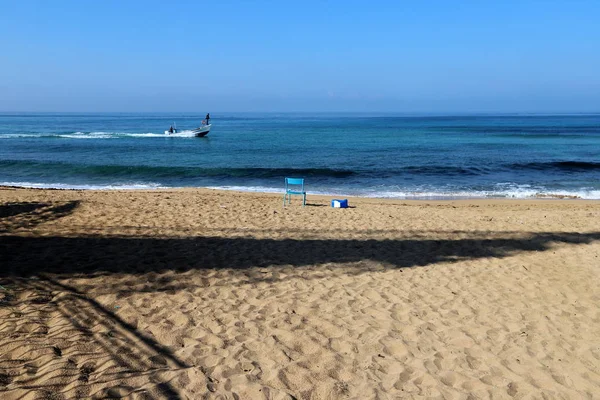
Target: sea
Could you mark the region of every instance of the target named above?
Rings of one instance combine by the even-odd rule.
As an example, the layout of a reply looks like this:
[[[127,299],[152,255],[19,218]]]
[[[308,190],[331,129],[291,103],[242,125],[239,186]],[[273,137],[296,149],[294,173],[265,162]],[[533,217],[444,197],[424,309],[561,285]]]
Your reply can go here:
[[[600,115],[468,115],[450,116],[361,113],[216,113],[211,113],[211,131],[205,138],[195,138],[189,130],[200,125],[205,113],[0,113],[0,185],[40,188],[76,189],[145,189],[197,187],[247,191],[282,192],[285,177],[304,177],[307,193],[327,195],[409,199],[507,198],[563,198],[600,199]],[[181,132],[171,135],[163,134],[174,123]]]

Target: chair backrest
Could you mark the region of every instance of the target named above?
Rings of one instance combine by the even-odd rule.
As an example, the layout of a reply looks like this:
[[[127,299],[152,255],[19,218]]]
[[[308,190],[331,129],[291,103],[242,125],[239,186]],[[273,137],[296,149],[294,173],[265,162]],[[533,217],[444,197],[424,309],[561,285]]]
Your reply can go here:
[[[302,178],[290,178],[286,177],[285,180],[285,187],[287,191],[289,185],[301,185],[302,189],[303,192],[304,190],[304,179]]]

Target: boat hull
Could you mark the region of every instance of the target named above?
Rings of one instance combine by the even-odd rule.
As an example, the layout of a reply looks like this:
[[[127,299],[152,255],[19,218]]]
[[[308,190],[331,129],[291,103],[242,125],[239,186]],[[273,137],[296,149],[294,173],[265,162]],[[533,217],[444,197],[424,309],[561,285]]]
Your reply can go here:
[[[209,133],[211,125],[207,125],[193,130],[194,134],[194,136],[199,137],[203,137],[207,135]]]
[[[180,130],[174,129],[173,132],[168,131],[168,130],[164,132],[166,136],[167,135],[182,133],[188,134],[189,133],[193,134],[196,137],[202,137],[206,136],[209,132],[211,127],[210,123],[209,125],[205,125],[191,130]]]

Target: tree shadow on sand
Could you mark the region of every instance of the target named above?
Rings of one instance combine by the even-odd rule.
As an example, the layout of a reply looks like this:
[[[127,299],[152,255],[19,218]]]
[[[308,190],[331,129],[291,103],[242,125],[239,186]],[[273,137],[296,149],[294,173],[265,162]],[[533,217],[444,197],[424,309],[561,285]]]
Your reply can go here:
[[[600,239],[600,232],[583,233],[557,232],[493,232],[461,231],[446,232],[424,231],[399,232],[395,239],[372,239],[373,235],[382,232],[370,231],[364,234],[367,239],[323,239],[319,238],[283,239],[240,237],[229,231],[223,233],[230,236],[152,237],[106,235],[102,233],[75,237],[20,235],[20,228],[30,229],[40,224],[67,216],[79,206],[79,201],[46,203],[36,202],[2,204],[0,210],[0,278],[13,276],[26,277],[49,273],[59,277],[80,276],[117,273],[134,275],[169,270],[181,271],[211,269],[247,270],[256,267],[269,267],[284,266],[301,267],[332,263],[346,264],[369,260],[388,268],[400,268],[431,265],[441,262],[467,260],[492,257],[501,258],[520,252],[545,251],[554,243],[587,244]],[[275,236],[285,236],[288,230],[260,232]],[[318,236],[318,232],[312,232],[311,237]],[[243,234],[253,234],[244,229]],[[110,227],[104,227],[107,233]]]
[[[54,202],[50,203],[38,202],[19,202],[0,204],[0,233],[10,232],[22,228],[33,228],[42,223],[61,218],[72,213],[79,205],[81,201],[69,201],[65,202]]]
[[[4,297],[0,296],[0,347],[5,350],[0,356],[0,376],[5,379],[0,384],[0,398],[5,391],[10,398],[14,398],[11,389],[18,391],[20,397],[47,399],[86,398],[118,398],[126,396],[147,399],[179,399],[180,397],[171,380],[172,376],[164,378],[162,374],[167,372],[184,373],[191,368],[175,356],[171,350],[161,345],[151,337],[145,335],[94,300],[87,297],[75,289],[47,277],[33,279],[10,279]],[[123,382],[136,382],[136,387]],[[202,369],[197,373],[202,379]]]
[[[0,245],[0,263],[5,266],[0,272],[0,277],[15,276],[33,276],[44,272],[65,276],[96,274],[139,274],[169,270],[183,271],[207,269],[224,269],[244,270],[256,267],[291,266],[300,267],[331,263],[346,264],[369,260],[379,263],[386,268],[402,268],[491,257],[500,258],[509,256],[519,252],[546,251],[553,243],[586,244],[600,239],[600,233],[537,232],[526,235],[488,238],[464,237],[453,239],[440,239],[406,238],[378,240],[337,239],[272,239],[209,237],[171,238],[101,237],[25,237],[13,235],[2,235]],[[460,236],[467,236],[469,232],[463,232]]]
[[[121,319],[113,310],[108,309],[74,288],[61,283],[39,270],[40,277],[15,277],[9,271],[14,271],[9,261],[26,249],[11,249],[4,235],[25,229],[30,230],[41,224],[70,215],[79,205],[79,201],[45,203],[41,202],[8,203],[0,205],[0,279],[0,322],[0,397],[48,399],[87,398],[119,398],[125,396],[147,399],[181,399],[171,379],[178,374],[186,375],[194,366],[187,365],[153,338],[139,332],[135,327]],[[43,260],[46,253],[54,251],[50,248],[45,250],[36,249],[34,257]],[[195,373],[196,379],[203,379],[203,374],[201,368]],[[137,382],[135,388],[122,383],[129,381]],[[66,249],[55,249],[61,253]]]

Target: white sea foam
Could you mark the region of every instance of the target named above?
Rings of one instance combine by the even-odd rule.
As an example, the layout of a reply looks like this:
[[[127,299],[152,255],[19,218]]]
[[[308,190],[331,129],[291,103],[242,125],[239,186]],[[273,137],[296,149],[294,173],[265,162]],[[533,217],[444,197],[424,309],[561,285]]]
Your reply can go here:
[[[160,189],[165,188],[158,183],[129,183],[105,185],[97,184],[98,185],[88,184],[83,184],[79,185],[75,184],[55,183],[45,183],[23,182],[0,182],[0,186],[6,186],[27,188],[48,189],[61,189],[84,190],[137,190]]]
[[[4,139],[23,138],[37,138],[47,136],[49,135],[39,134],[34,134],[20,133],[16,133],[14,134],[0,134],[0,139]]]
[[[140,137],[144,138],[159,137],[166,137],[166,135],[165,134],[151,133],[132,133],[130,134],[123,134],[120,136],[133,137]]]
[[[178,137],[194,137],[195,135],[194,131],[187,130],[171,134],[157,133],[133,133],[123,134],[123,136],[136,137],[159,137],[163,138]]]
[[[432,190],[424,191],[380,190],[347,190],[343,189],[319,190],[309,190],[308,194],[338,197],[356,197],[375,198],[404,199],[408,200],[415,199],[443,200],[464,199],[504,198],[523,199],[568,199],[572,198],[594,200],[600,199],[600,190],[595,189],[571,191],[546,191],[515,187],[509,190],[479,191],[438,191]],[[102,184],[75,184],[53,183],[17,182],[0,182],[0,186],[8,186],[30,188],[63,189],[92,190],[142,190],[175,188],[153,183],[123,183],[100,185]],[[251,186],[207,186],[208,189],[249,192],[274,193],[283,193],[283,187]]]
[[[161,136],[168,137],[195,137],[195,132],[191,130],[184,130],[179,132],[171,134],[165,134]]]
[[[104,132],[92,132],[88,133],[80,132],[75,132],[71,134],[60,134],[55,136],[63,138],[80,139],[108,139],[116,137],[114,133]]]
[[[409,199],[443,199],[502,198],[525,199],[560,199],[564,198],[583,199],[600,199],[600,191],[515,191],[506,192],[494,191],[468,191],[446,192],[437,192],[433,191],[423,192],[377,192],[365,194],[358,194],[359,197],[380,198]]]
[[[340,197],[348,196],[353,197],[379,198],[400,199],[446,199],[450,200],[454,199],[501,198],[528,199],[559,199],[563,198],[592,199],[600,199],[600,190],[590,189],[582,189],[574,191],[558,191],[538,190],[527,188],[518,187],[514,187],[506,190],[480,191],[443,191],[427,190],[419,191],[387,190],[350,190],[346,189],[334,190],[308,190],[309,194]],[[210,189],[250,192],[279,193],[283,193],[283,188],[255,186],[246,187],[244,186],[211,186]]]
[[[266,187],[260,186],[208,186],[207,189],[222,190],[234,191],[249,192],[274,193],[282,193],[283,189],[281,188]],[[313,193],[317,194],[314,191]]]
[[[169,134],[148,132],[142,133],[120,132],[80,132],[80,131],[68,133],[8,133],[0,134],[0,139],[31,138],[54,138],[83,139],[111,139],[127,137],[150,138],[158,138],[181,137],[183,138],[194,137],[194,131],[186,130],[173,134]]]

